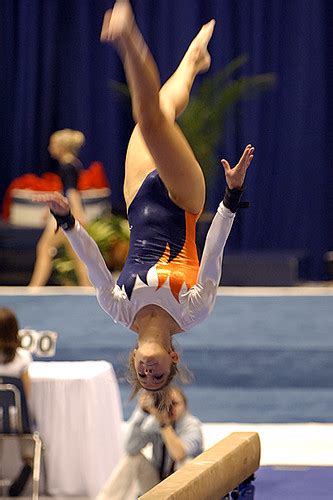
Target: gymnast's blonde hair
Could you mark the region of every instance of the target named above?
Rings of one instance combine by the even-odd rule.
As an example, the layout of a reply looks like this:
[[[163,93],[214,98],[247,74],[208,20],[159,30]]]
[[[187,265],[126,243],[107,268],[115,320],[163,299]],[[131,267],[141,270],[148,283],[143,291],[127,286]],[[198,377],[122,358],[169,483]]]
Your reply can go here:
[[[56,131],[52,134],[49,141],[54,141],[56,142],[67,150],[74,155],[77,156],[80,150],[85,142],[85,138],[84,134],[80,131],[75,130],[67,128]]]

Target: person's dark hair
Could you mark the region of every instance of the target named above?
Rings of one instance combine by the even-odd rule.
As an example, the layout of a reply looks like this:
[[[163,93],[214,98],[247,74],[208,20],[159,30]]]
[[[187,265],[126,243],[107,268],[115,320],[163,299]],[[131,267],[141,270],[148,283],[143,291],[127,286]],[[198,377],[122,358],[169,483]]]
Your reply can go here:
[[[176,376],[183,383],[187,383],[191,381],[193,377],[189,370],[178,363],[172,362],[167,380],[163,386],[157,390],[150,390],[143,388],[138,378],[134,363],[134,358],[135,348],[129,353],[127,372],[127,381],[132,385],[132,391],[130,396],[130,400],[134,399],[134,398],[141,389],[153,394],[154,403],[160,410],[169,409],[171,405],[170,392],[171,388],[170,383]],[[173,344],[171,342],[171,349],[175,351]],[[182,394],[185,402],[186,400],[185,395]],[[176,390],[180,391],[177,387]]]
[[[188,406],[187,398],[183,392],[177,384],[177,386],[173,384],[169,384],[169,385],[165,387],[162,391],[149,391],[152,402],[155,408],[156,408],[160,411],[166,410],[169,411],[173,404],[172,392],[173,394],[175,392],[179,394],[183,401],[185,409],[187,410]]]
[[[188,403],[187,398],[185,394],[182,389],[178,386],[174,385],[170,385],[169,388],[170,392],[173,391],[177,392],[181,397],[183,400],[184,405],[187,410],[188,407]]]
[[[19,330],[17,319],[14,313],[10,309],[6,308],[0,308],[0,361],[4,364],[10,363],[14,359],[17,349],[20,345],[20,341],[18,333],[18,328]]]

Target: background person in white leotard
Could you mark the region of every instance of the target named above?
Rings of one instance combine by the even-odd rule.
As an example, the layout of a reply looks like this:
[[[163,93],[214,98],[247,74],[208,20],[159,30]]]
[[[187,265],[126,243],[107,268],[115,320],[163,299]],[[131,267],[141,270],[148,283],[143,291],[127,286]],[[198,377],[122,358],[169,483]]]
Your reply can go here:
[[[71,214],[68,200],[57,192],[38,197],[39,201],[46,202],[64,230],[74,249],[86,265],[100,305],[113,319],[134,331],[138,339],[137,347],[130,355],[135,393],[141,388],[157,392],[162,405],[166,387],[177,370],[179,357],[172,345],[172,336],[201,322],[209,313],[214,305],[217,288],[220,282],[223,250],[238,206],[247,169],[253,159],[254,147],[247,145],[239,162],[233,169],[226,160],[222,160],[228,188],[209,229],[200,267],[195,246],[195,223],[203,208],[205,197],[205,184],[202,171],[187,141],[174,120],[186,107],[193,82],[197,74],[209,70],[210,56],[207,49],[215,24],[214,20],[203,26],[190,45],[178,68],[169,80],[161,87],[158,70],[138,28],[129,1],[117,0],[113,9],[106,12],[101,35],[102,41],[112,43],[122,59],[131,94],[133,114],[136,124],[129,143],[126,157],[124,191],[131,231],[129,255],[117,283],[107,268],[97,246]]]

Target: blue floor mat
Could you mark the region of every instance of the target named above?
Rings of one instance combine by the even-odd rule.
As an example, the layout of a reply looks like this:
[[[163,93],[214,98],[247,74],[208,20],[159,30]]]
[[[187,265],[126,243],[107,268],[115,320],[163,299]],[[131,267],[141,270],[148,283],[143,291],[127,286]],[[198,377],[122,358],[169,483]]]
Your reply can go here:
[[[253,484],[255,485],[255,500],[333,500],[333,467],[261,467],[256,474],[256,478]]]
[[[187,387],[191,411],[205,422],[332,422],[333,404],[333,295],[316,296],[248,297],[217,296],[216,306],[207,320],[189,332],[175,336],[182,360],[194,374],[194,384]],[[51,329],[60,333],[55,360],[85,360],[104,359],[112,363],[119,380],[125,419],[130,413],[133,405],[128,402],[129,389],[124,380],[128,352],[136,343],[136,334],[114,323],[99,306],[94,296],[61,295],[53,296],[17,295],[0,297],[0,305],[13,308],[17,313],[21,327],[29,326],[36,329]]]

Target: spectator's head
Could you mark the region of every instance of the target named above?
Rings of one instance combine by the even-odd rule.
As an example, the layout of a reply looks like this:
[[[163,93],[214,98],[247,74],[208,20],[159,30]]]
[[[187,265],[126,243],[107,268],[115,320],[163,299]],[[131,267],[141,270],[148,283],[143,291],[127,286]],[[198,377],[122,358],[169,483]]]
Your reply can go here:
[[[169,413],[172,422],[178,421],[187,411],[187,399],[184,393],[180,388],[172,385],[169,389],[170,404]]]
[[[140,407],[149,413],[152,413],[150,408],[163,412],[167,412],[171,423],[179,420],[187,411],[187,399],[183,391],[177,386],[170,384],[161,395],[161,391],[157,392],[145,392],[140,395]]]
[[[69,155],[73,157],[77,157],[81,149],[85,142],[85,138],[84,134],[80,131],[69,129],[63,129],[55,132],[51,135],[48,148],[51,157],[55,159],[60,162],[63,162],[65,158]]]
[[[10,309],[6,308],[0,308],[0,362],[4,364],[11,362],[14,358],[16,353],[16,349],[20,346],[20,341],[18,333],[18,324],[17,319],[14,313]]]

